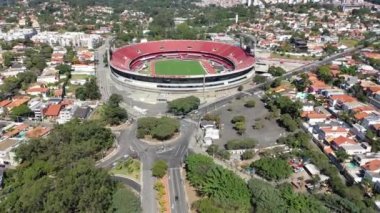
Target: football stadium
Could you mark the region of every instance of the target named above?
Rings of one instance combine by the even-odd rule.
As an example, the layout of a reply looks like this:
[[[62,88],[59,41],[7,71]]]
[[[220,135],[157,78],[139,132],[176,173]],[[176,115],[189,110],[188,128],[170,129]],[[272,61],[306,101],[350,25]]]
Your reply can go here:
[[[253,76],[254,56],[247,51],[240,47],[218,42],[193,40],[163,40],[134,44],[122,47],[110,52],[110,66],[113,77],[124,84],[146,90],[161,91],[185,92],[192,91],[214,90],[218,91],[239,86]]]

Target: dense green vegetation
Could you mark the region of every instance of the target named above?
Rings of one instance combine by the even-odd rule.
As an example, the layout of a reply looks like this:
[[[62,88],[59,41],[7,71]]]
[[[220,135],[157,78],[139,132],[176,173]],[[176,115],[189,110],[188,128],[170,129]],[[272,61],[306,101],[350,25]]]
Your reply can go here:
[[[231,123],[234,124],[233,127],[236,131],[237,133],[241,135],[245,133],[246,129],[246,121],[245,117],[241,115],[237,115],[232,118]]]
[[[268,212],[278,213],[287,212],[305,212],[316,213],[329,212],[327,208],[323,204],[323,203],[311,196],[303,194],[299,194],[292,191],[292,186],[288,185],[288,184],[280,186],[278,189],[269,184],[263,181],[255,179],[251,179],[248,183],[248,187],[252,192],[252,203],[253,203],[255,212],[261,213]]]
[[[124,187],[125,186],[119,186],[116,191],[113,195],[112,200],[112,204],[108,212],[119,213],[137,213],[142,212],[140,201],[140,200],[134,193],[134,192],[129,189]]]
[[[163,160],[158,160],[154,162],[152,169],[152,175],[156,177],[161,178],[165,176],[167,172],[168,168],[167,162]]]
[[[27,105],[28,104],[24,104],[17,107],[15,107],[11,110],[10,115],[11,118],[16,121],[20,121],[21,118],[28,117],[32,116],[34,114],[31,110]]]
[[[316,73],[318,77],[318,78],[326,83],[331,83],[333,79],[332,76],[330,69],[328,65],[323,66],[319,67]]]
[[[268,71],[271,75],[276,77],[281,76],[287,72],[281,67],[271,66],[270,66],[268,70]]]
[[[179,121],[173,118],[165,117],[158,118],[152,117],[146,117],[138,119],[137,136],[138,138],[151,137],[160,140],[165,140],[170,139],[173,135],[179,131],[179,127],[180,127]]]
[[[19,89],[26,89],[29,84],[35,82],[37,78],[36,74],[30,71],[25,71],[27,72],[20,73],[15,77],[9,77],[5,79],[3,84],[1,85],[0,86],[0,98],[3,99],[3,98],[12,96],[16,94],[17,94]]]
[[[209,155],[214,157],[219,158],[223,160],[229,160],[231,156],[230,152],[228,150],[222,149],[217,145],[215,144],[213,144],[209,146],[206,151]]]
[[[82,122],[75,120],[63,125],[58,125],[47,138],[43,138],[31,141],[20,145],[16,150],[16,156],[22,164],[14,170],[7,170],[5,177],[5,181],[4,188],[1,192],[1,199],[0,212],[104,212],[108,210],[112,202],[112,196],[116,187],[115,183],[111,180],[106,171],[95,168],[94,162],[102,157],[106,150],[112,146],[114,138],[110,130],[103,127],[100,123],[94,122]]]
[[[188,97],[176,99],[172,101],[168,102],[168,111],[176,115],[185,115],[193,110],[199,109],[198,108],[200,104],[200,100],[198,97],[192,96],[190,96]]]
[[[258,160],[253,162],[251,166],[255,168],[256,169],[256,173],[261,176],[268,180],[276,180],[276,181],[287,178],[292,174],[292,170],[287,161],[283,159],[279,158],[267,157],[262,157],[262,158]]]
[[[288,114],[293,118],[297,118],[300,116],[300,112],[302,107],[302,103],[299,101],[295,101],[293,102],[289,97],[283,96],[277,94],[275,95],[269,95],[263,98],[263,100],[266,104],[266,107],[270,110],[274,112],[278,112],[282,114]]]
[[[75,97],[81,100],[94,100],[99,99],[101,98],[101,94],[95,78],[90,78],[90,79],[86,81],[86,83],[82,86],[78,87],[75,91]]]
[[[123,100],[123,96],[116,94],[112,94],[109,99],[107,103],[103,106],[102,117],[102,118],[107,124],[114,125],[118,125],[124,122],[128,119],[128,115],[125,109],[119,106],[120,102]]]
[[[298,128],[298,124],[296,120],[292,118],[289,114],[282,114],[280,117],[279,122],[280,126],[284,127],[287,131],[292,132],[293,132]]]
[[[212,212],[212,210],[219,209],[214,212],[223,210],[226,212],[250,212],[251,207],[250,200],[251,195],[244,180],[239,177],[232,172],[221,167],[215,164],[211,158],[200,154],[192,154],[187,157],[186,161],[187,177],[190,182],[198,191],[203,196],[208,197],[209,201],[199,201],[202,202],[206,202],[208,205],[200,203],[193,206],[199,210],[203,209],[204,212]]]
[[[227,150],[232,150],[247,149],[251,149],[255,147],[257,143],[257,141],[253,139],[249,138],[244,138],[242,139],[236,139],[228,141],[225,146]]]

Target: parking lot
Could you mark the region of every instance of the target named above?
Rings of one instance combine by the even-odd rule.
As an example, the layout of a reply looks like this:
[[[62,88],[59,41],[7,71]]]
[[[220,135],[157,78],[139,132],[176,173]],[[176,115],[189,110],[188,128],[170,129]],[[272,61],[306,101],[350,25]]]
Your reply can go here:
[[[265,117],[268,113],[268,110],[264,107],[264,103],[256,96],[250,96],[239,100],[234,100],[228,104],[219,109],[214,113],[219,115],[221,119],[221,138],[215,141],[215,143],[222,146],[228,141],[232,139],[241,138],[251,138],[256,139],[258,143],[257,148],[263,148],[275,145],[276,141],[280,136],[285,134],[285,130],[279,126],[275,120],[266,120]],[[233,124],[231,122],[232,118],[237,115],[241,115],[245,116],[246,122],[246,132],[242,135],[237,134],[233,128]],[[248,108],[244,106],[245,102],[252,99],[256,101],[256,106],[253,108]],[[262,125],[262,128],[256,129],[255,130],[252,126],[259,121]]]

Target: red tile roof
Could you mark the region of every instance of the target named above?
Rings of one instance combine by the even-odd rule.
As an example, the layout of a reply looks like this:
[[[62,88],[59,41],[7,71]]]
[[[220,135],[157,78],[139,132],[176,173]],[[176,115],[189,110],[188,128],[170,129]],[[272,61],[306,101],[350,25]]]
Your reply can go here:
[[[352,102],[357,101],[356,98],[355,98],[351,96],[346,94],[341,94],[343,95],[332,95],[330,98],[330,99],[342,102],[343,103]]]
[[[26,96],[22,96],[20,97],[15,97],[11,103],[6,106],[6,107],[11,109],[15,107],[21,106],[23,104],[27,103],[30,99],[30,97]]]
[[[5,133],[4,136],[9,138],[12,137],[16,136],[18,134],[22,131],[28,128],[28,125],[26,124],[21,124],[15,127],[10,131]]]
[[[341,136],[338,136],[340,137],[334,139],[333,142],[337,145],[339,146],[346,143],[352,144],[356,144],[356,142],[352,139]]]
[[[43,136],[49,133],[51,129],[46,127],[37,127],[33,129],[28,131],[26,135],[29,138],[38,138]]]
[[[327,117],[328,116],[322,113],[320,113],[313,111],[310,112],[302,113],[302,116],[309,119],[320,119],[324,118],[326,119]]]
[[[50,105],[47,109],[44,114],[46,116],[58,116],[61,110],[62,106],[61,104],[53,104],[51,105]]]
[[[11,101],[9,100],[4,100],[0,102],[0,107],[4,107],[11,103]]]
[[[356,120],[362,120],[367,117],[369,116],[369,114],[365,112],[358,112],[360,113],[356,113],[354,116]]]
[[[370,171],[375,171],[380,169],[380,160],[373,160],[371,161],[370,161],[366,163],[365,164],[364,166],[363,164],[363,168]]]
[[[45,93],[49,91],[49,89],[47,88],[37,87],[33,87],[26,90],[28,91],[25,92],[30,93],[34,93],[38,92],[41,93]]]

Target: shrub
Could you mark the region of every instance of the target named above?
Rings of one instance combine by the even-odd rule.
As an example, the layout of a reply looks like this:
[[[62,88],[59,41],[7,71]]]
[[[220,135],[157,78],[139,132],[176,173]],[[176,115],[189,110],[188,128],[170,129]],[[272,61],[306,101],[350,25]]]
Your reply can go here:
[[[167,161],[159,160],[155,162],[152,169],[152,175],[156,177],[160,178],[164,177],[167,172],[168,166],[166,162]]]
[[[255,107],[256,103],[255,100],[249,100],[243,105],[248,108],[252,108]]]

